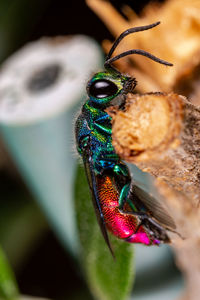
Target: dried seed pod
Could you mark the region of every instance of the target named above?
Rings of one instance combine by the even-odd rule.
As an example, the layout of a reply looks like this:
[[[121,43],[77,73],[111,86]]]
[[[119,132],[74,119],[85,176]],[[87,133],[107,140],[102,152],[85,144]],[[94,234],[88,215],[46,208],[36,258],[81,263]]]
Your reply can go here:
[[[155,184],[160,194],[164,196],[163,200],[168,212],[176,222],[177,230],[186,239],[173,239],[173,245],[176,251],[177,263],[184,273],[186,278],[187,294],[187,299],[196,300],[199,298],[200,288],[199,289],[200,273],[199,255],[200,251],[200,211],[199,207],[200,191],[200,150],[200,109],[191,104],[185,97],[177,95],[173,93],[167,94],[155,93],[157,94],[133,95],[129,95],[124,111],[118,110],[117,108],[109,109],[108,113],[112,116],[113,122],[113,142],[116,152],[124,159],[134,163],[142,170],[151,174],[155,177]]]

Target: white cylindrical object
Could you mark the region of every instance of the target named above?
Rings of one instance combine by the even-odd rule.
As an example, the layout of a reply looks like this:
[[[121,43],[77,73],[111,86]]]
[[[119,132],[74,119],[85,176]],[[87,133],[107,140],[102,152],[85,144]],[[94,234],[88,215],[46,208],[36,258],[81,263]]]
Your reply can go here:
[[[5,142],[24,179],[48,216],[62,240],[72,253],[77,253],[78,247],[74,214],[73,195],[73,188],[75,155],[73,152],[74,144],[74,116],[81,99],[86,98],[85,86],[92,73],[98,71],[102,64],[103,58],[100,48],[92,39],[84,36],[76,36],[67,38],[44,38],[36,42],[29,44],[8,59],[3,65],[0,72],[0,129]]]

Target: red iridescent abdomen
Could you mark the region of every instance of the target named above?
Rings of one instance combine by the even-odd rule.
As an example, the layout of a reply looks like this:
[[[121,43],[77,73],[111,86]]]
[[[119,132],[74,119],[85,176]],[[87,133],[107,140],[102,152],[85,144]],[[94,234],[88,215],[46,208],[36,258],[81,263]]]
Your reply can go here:
[[[101,176],[103,177],[98,177],[97,181],[98,191],[100,202],[106,225],[107,228],[112,234],[121,239],[125,239],[127,241],[131,243],[142,243],[146,245],[151,245],[152,243],[142,225],[136,233],[135,232],[138,224],[138,220],[136,216],[125,214],[120,212],[118,207],[119,207],[118,201],[119,197],[119,192],[113,182],[112,178],[108,176]],[[157,243],[156,239],[153,244]]]

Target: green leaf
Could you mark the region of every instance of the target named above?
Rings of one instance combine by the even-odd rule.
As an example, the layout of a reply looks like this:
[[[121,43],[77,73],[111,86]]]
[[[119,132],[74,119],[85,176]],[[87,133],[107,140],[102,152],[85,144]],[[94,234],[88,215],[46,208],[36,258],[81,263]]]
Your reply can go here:
[[[133,246],[123,241],[121,241],[112,236],[110,239],[115,253],[116,259],[114,260],[103,238],[99,227],[96,218],[84,170],[80,165],[77,169],[75,188],[76,208],[77,214],[78,228],[81,245],[81,260],[85,274],[86,279],[91,290],[95,298],[101,300],[123,300],[129,298],[134,278],[134,268],[133,261],[134,257],[133,252]]]
[[[0,299],[3,300],[15,300],[19,299],[18,290],[17,285],[15,280],[14,275],[5,255],[2,249],[0,247]]]

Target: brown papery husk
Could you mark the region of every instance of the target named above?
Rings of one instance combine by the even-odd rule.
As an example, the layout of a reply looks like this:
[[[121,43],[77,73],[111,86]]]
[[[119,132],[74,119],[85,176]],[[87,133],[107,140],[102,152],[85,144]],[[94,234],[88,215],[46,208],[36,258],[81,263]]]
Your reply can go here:
[[[168,209],[168,213],[172,216],[176,224],[177,230],[184,239],[178,238],[172,238],[172,244],[175,249],[177,256],[177,262],[186,277],[187,295],[186,299],[194,300],[199,299],[200,291],[200,211],[199,207],[200,191],[200,109],[191,104],[185,97],[172,93],[168,94],[156,93],[138,95],[128,94],[126,104],[124,111],[119,110],[117,107],[107,109],[107,112],[112,116],[113,128],[113,144],[116,151],[122,159],[136,164],[140,169],[153,175],[155,179],[155,184],[159,193],[164,197],[163,202]]]

